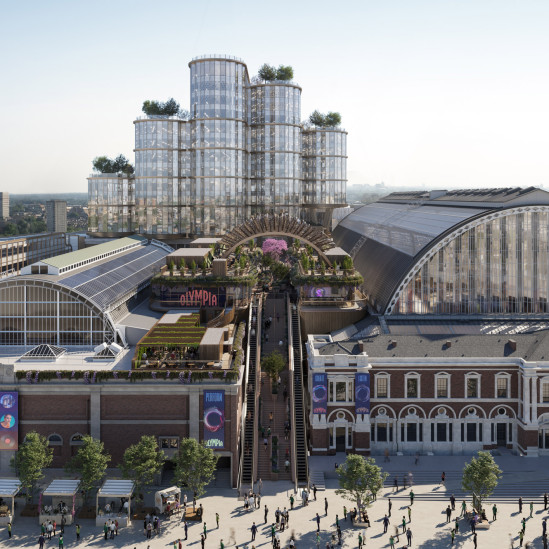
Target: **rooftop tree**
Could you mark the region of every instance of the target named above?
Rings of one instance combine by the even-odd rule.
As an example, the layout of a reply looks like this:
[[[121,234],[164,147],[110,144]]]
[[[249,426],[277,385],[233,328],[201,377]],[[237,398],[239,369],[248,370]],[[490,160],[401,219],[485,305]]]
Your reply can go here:
[[[281,65],[277,68],[271,65],[267,64],[263,64],[260,68],[258,72],[258,77],[267,82],[276,81],[291,81],[293,78],[293,69],[291,66],[287,66]]]
[[[183,118],[188,118],[189,113],[181,108],[179,103],[172,98],[169,98],[166,102],[162,102],[153,100],[145,100],[142,107],[142,111],[149,116],[173,116],[177,115]]]
[[[314,126],[322,128],[327,128],[336,127],[341,124],[341,115],[336,112],[328,112],[327,114],[323,114],[316,110],[309,116],[309,122]]]
[[[132,165],[124,155],[121,154],[114,159],[104,156],[96,157],[93,161],[93,166],[94,170],[100,173],[123,173],[129,176],[134,173],[134,168]]]
[[[268,255],[272,257],[273,259],[278,260],[285,251],[287,251],[287,245],[286,241],[279,239],[275,239],[269,238],[264,241],[262,247],[263,253]]]

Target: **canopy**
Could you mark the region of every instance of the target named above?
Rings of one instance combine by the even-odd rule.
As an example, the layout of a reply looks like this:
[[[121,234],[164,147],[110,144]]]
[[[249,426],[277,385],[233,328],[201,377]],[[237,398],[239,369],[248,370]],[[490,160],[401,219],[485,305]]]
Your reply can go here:
[[[21,483],[18,479],[14,478],[0,478],[0,497],[15,497],[21,487]]]
[[[45,496],[60,496],[71,497],[75,495],[78,491],[80,483],[80,479],[73,479],[69,480],[65,479],[55,479],[50,484],[42,494]]]
[[[103,485],[100,489],[98,493],[98,497],[131,497],[134,491],[135,485],[134,481],[128,480],[117,480],[107,479]]]

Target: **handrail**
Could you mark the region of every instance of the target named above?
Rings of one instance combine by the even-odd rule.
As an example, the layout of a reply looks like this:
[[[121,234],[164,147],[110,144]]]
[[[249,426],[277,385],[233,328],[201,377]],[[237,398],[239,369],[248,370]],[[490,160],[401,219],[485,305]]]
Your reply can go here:
[[[262,294],[260,294],[257,301],[257,312],[256,335],[256,357],[255,378],[254,413],[253,437],[252,466],[252,485],[257,479],[258,444],[256,443],[258,435],[259,422],[259,398],[260,390],[257,389],[260,387],[260,367],[261,345],[262,310]]]
[[[290,387],[291,430],[290,428],[291,437],[290,441],[292,461],[291,460],[292,476],[294,483],[294,490],[296,494],[298,491],[297,464],[297,447],[295,423],[295,403],[294,384],[295,384],[294,373],[293,333],[292,317],[291,304],[289,296],[287,294],[287,314],[288,336],[288,350],[289,364],[290,378],[288,382]]]

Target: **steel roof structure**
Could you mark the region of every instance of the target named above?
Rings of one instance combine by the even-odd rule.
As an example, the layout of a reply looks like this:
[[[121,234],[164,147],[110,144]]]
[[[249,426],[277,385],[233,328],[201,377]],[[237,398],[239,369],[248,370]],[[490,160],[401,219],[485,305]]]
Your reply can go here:
[[[80,483],[80,479],[54,479],[50,484],[44,491],[42,494],[44,496],[63,496],[67,497],[75,495],[78,491]]]

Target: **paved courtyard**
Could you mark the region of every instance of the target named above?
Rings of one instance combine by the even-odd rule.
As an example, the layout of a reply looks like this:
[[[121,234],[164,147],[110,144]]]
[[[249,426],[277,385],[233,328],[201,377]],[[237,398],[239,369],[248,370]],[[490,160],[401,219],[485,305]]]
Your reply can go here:
[[[390,463],[383,463],[383,456],[377,460],[390,475],[387,485],[368,511],[372,526],[366,530],[366,548],[389,547],[389,535],[405,516],[408,523],[409,488],[402,489],[402,477],[412,471],[415,497],[409,526],[413,533],[412,547],[433,548],[451,547],[450,524],[446,523],[445,511],[452,493],[457,497],[456,514],[463,498],[460,489],[461,468],[468,457],[421,457],[419,465],[415,465],[413,456],[391,457]],[[533,542],[532,547],[542,548],[542,519],[549,516],[543,509],[542,494],[549,489],[549,458],[530,459],[511,456],[496,457],[505,475],[487,509],[496,501],[498,508],[497,522],[491,522],[489,531],[477,530],[479,548],[510,548],[510,533],[514,541],[514,547],[518,547],[518,535],[521,517],[526,517],[526,533],[524,541]],[[235,490],[220,487],[212,488],[202,500],[208,532],[205,548],[218,549],[222,538],[226,547],[246,547],[267,548],[271,546],[270,529],[276,508],[290,507],[289,498],[293,488],[288,481],[275,483],[263,482],[261,510],[244,512]],[[281,533],[282,547],[287,547],[291,533],[295,534],[296,548],[316,549],[316,512],[320,515],[321,549],[325,549],[335,529],[336,513],[339,517],[343,537],[342,548],[358,548],[358,534],[365,531],[363,526],[353,526],[343,519],[343,504],[349,509],[353,504],[336,495],[337,481],[334,474],[334,463],[338,458],[340,463],[344,460],[344,455],[333,458],[311,458],[311,468],[326,471],[326,490],[317,492],[317,499],[304,508],[297,497],[295,509],[290,512],[289,528]],[[122,529],[117,539],[105,541],[101,531],[91,520],[81,520],[82,538],[78,546],[82,548],[106,547],[150,549],[171,548],[175,540],[185,538],[181,520],[173,518],[162,523],[160,535],[148,541],[143,534],[141,520],[127,529]],[[13,528],[13,537],[9,540],[6,528],[0,529],[0,547],[38,547],[39,528],[37,519],[17,516]],[[474,547],[469,527],[462,519],[454,547]],[[190,523],[188,540],[182,546],[199,549],[202,524]],[[392,515],[388,534],[383,534],[383,517],[388,507],[387,496],[392,498]],[[76,547],[74,526],[66,528],[64,547]],[[250,529],[254,520],[259,527],[256,539],[252,544]],[[517,500],[521,494],[524,500],[523,514],[519,515]],[[264,524],[264,505],[269,509],[268,525]],[[46,543],[46,547],[59,547],[56,538]],[[444,487],[439,483],[442,470],[447,474]],[[396,548],[406,547],[405,537],[401,536]],[[396,476],[399,483],[399,491],[395,493],[392,485]],[[533,517],[529,518],[529,502],[534,501]],[[215,512],[220,514],[220,528],[216,529]],[[324,497],[328,499],[328,516],[324,514]],[[235,540],[230,539],[233,532]]]

